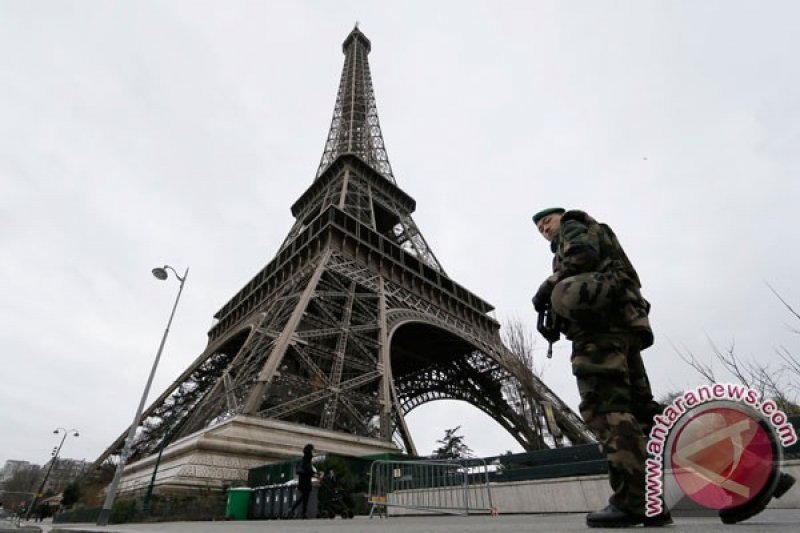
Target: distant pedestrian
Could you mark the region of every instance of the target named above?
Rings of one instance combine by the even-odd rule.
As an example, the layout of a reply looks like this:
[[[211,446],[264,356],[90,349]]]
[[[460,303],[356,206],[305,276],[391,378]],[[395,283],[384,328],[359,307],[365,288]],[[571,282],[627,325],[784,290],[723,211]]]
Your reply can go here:
[[[309,443],[303,448],[303,458],[298,464],[295,472],[298,477],[298,490],[300,494],[300,498],[295,501],[290,511],[290,516],[294,516],[296,508],[302,503],[302,518],[307,519],[307,508],[310,495],[312,488],[312,484],[311,480],[315,473],[314,467],[312,463],[312,457],[314,449],[313,445]]]
[[[38,506],[37,511],[36,517],[36,521],[41,522],[48,516],[48,513],[49,509],[48,505],[43,503]]]

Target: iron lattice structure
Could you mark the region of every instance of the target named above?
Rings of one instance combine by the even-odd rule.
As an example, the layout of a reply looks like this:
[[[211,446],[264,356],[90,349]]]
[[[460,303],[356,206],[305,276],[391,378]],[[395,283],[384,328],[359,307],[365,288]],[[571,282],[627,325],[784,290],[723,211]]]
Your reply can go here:
[[[291,208],[296,221],[274,259],[216,313],[207,348],[146,411],[129,459],[134,460],[157,452],[164,443],[200,431],[239,414],[280,420],[397,443],[411,453],[417,452],[405,421],[406,414],[424,403],[441,399],[465,400],[488,414],[530,451],[561,443],[563,436],[575,444],[593,439],[580,420],[557,396],[514,357],[501,342],[498,323],[488,315],[492,306],[447,277],[411,218],[417,203],[396,185],[382,139],[367,58],[370,42],[356,27],[343,43],[345,62],[328,139],[316,179]],[[98,458],[97,463],[121,452],[124,433]]]

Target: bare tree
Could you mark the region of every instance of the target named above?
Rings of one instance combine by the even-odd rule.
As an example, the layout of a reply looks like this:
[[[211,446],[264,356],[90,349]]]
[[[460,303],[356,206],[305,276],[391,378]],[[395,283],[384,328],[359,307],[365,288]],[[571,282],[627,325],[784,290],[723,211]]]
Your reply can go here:
[[[673,348],[681,359],[690,366],[703,378],[708,382],[712,383],[716,381],[715,373],[713,367],[713,363],[706,363],[698,359],[691,351],[686,348],[680,348],[672,344]]]
[[[707,337],[714,355],[712,362],[706,363],[697,358],[690,350],[673,347],[681,358],[709,383],[717,382],[718,375],[715,371],[713,365],[714,360],[721,364],[723,371],[744,385],[759,392],[762,398],[771,398],[785,414],[800,414],[800,405],[798,405],[798,396],[800,376],[800,360],[784,346],[777,347],[776,351],[783,361],[783,365],[775,365],[741,357],[736,351],[734,341],[724,350],[719,348],[710,337]],[[771,286],[767,284],[769,288],[794,318],[800,320],[800,314]],[[790,326],[792,332],[800,334],[800,330]]]
[[[795,390],[800,389],[800,360],[797,356],[793,354],[784,346],[778,346],[776,351],[785,363],[784,369],[788,371],[791,376],[792,384]],[[772,286],[767,283],[767,285],[771,291],[794,318],[800,321],[800,313],[793,308]],[[788,329],[794,333],[800,335],[800,329],[795,326],[787,325]]]
[[[25,505],[30,505],[37,486],[40,480],[41,470],[37,465],[16,471],[11,478],[5,482],[2,492],[2,500],[5,508],[17,512]]]
[[[534,351],[536,346],[536,342],[534,334],[526,325],[523,321],[516,317],[505,320],[501,333],[503,342],[517,361],[521,366],[528,369],[536,376],[541,379],[543,377],[545,366],[544,361],[537,366],[534,356]]]
[[[518,318],[514,317],[505,321],[501,332],[503,343],[508,349],[508,358],[505,362],[507,368],[511,374],[511,378],[506,380],[502,386],[504,396],[514,408],[535,430],[544,440],[544,413],[534,400],[536,396],[537,379],[541,379],[544,371],[544,364],[537,365],[534,357],[535,339],[533,332]]]
[[[670,404],[677,398],[681,396],[684,392],[677,390],[671,391],[665,393],[656,400],[660,404],[663,406],[666,406]]]
[[[766,284],[770,290],[779,300],[784,306],[796,319],[800,320],[800,314],[768,283]],[[800,330],[795,329],[791,329],[796,333],[800,333]]]

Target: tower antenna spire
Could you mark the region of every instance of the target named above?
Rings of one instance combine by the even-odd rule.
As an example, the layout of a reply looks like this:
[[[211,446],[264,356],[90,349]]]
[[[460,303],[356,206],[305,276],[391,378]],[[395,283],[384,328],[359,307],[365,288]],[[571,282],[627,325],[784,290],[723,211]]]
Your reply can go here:
[[[355,26],[343,43],[343,51],[345,59],[330,128],[316,176],[318,178],[339,155],[350,153],[358,156],[391,182],[396,183],[385,147],[378,116],[370,69],[367,57],[371,49],[371,42],[359,29],[357,20]]]

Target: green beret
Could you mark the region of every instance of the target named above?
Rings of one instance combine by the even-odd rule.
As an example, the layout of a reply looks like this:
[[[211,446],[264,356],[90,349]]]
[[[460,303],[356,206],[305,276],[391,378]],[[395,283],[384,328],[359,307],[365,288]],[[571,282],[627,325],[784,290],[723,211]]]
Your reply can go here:
[[[565,213],[565,209],[558,207],[554,207],[552,208],[548,208],[540,211],[533,215],[532,219],[534,224],[538,224],[540,220],[549,215],[557,213],[561,214]]]

